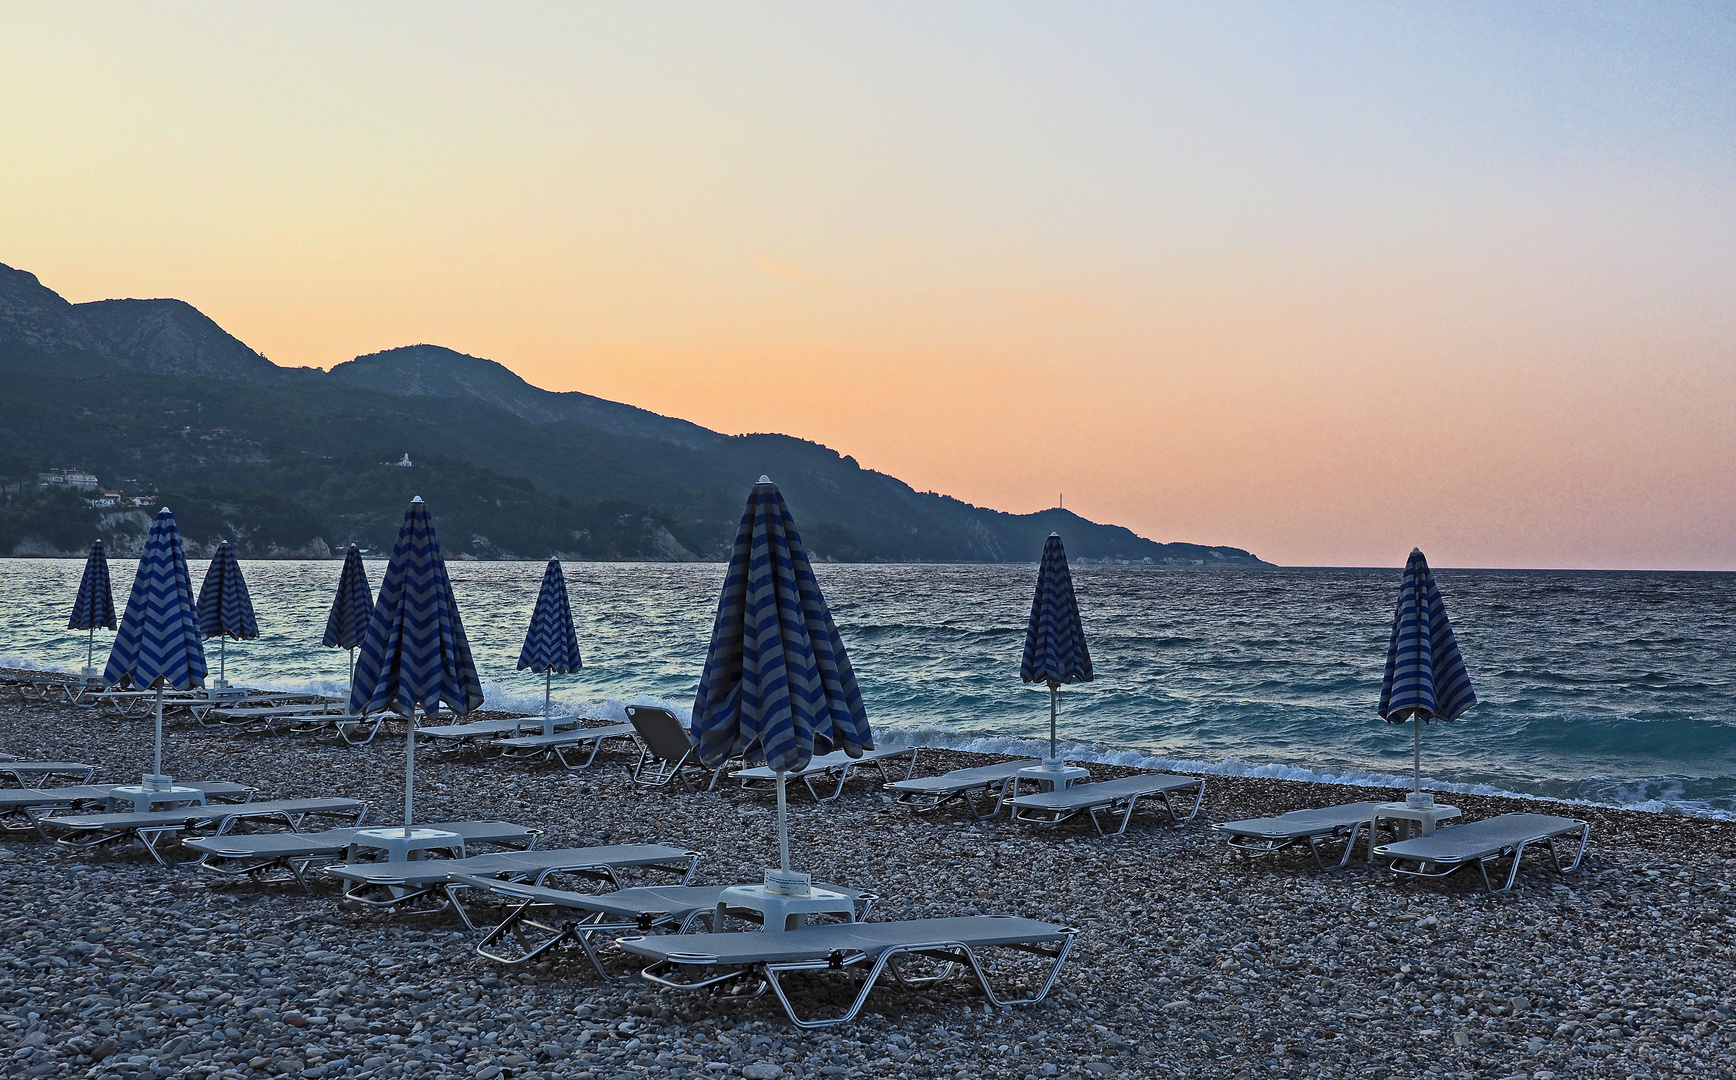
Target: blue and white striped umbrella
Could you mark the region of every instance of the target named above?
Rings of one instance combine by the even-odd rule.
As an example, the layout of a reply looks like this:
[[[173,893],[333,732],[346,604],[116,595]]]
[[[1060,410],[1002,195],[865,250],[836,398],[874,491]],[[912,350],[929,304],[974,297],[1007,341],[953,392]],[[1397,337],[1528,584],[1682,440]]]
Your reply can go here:
[[[105,684],[146,688],[186,690],[202,685],[207,672],[198,619],[183,546],[173,514],[165,506],[153,522],[103,676]],[[161,776],[161,695],[159,691],[156,716],[155,775]]]
[[[1070,683],[1093,681],[1094,673],[1083,631],[1064,547],[1059,534],[1051,532],[1043,550],[1020,671],[1023,683],[1046,683],[1051,692],[1051,738],[1050,761],[1058,761],[1057,719],[1059,686]]]
[[[100,627],[112,630],[116,628],[116,617],[104,544],[100,538],[95,540],[87,560],[69,620],[68,629],[87,629],[87,662],[85,668],[86,676],[93,675],[94,629]]]
[[[520,670],[527,668],[545,674],[545,724],[551,713],[552,673],[570,674],[581,670],[582,664],[574,623],[561,565],[557,557],[548,562],[517,665]]]
[[[226,643],[227,639],[248,640],[258,638],[259,631],[248,590],[232,547],[225,539],[220,544],[209,565],[200,589],[197,605],[202,637],[207,640],[216,637],[220,639],[220,668],[216,686],[226,687]]]
[[[354,650],[361,642],[372,614],[373,599],[362,558],[356,546],[352,544],[348,549],[330,610],[322,644],[329,648],[343,648],[349,651],[349,665],[352,693],[354,682]]]
[[[1454,720],[1478,702],[1440,595],[1421,549],[1413,549],[1407,562],[1390,640],[1378,714],[1391,723],[1415,722],[1414,788],[1420,792],[1420,724],[1433,719]]]
[[[784,871],[789,867],[787,832],[783,813],[782,772],[805,766],[815,753],[841,749],[854,758],[873,746],[873,738],[854,673],[791,516],[777,487],[763,475],[749,496],[729,562],[690,726],[702,760],[715,768],[735,756],[764,757],[771,768],[779,771],[780,849]]]
[[[329,648],[354,649],[360,644],[371,617],[374,601],[363,561],[357,547],[352,544],[347,551],[338,586],[331,605],[322,644]]]
[[[351,713],[362,714],[389,711],[410,719],[407,742],[405,828],[412,819],[415,709],[433,719],[443,701],[458,716],[482,706],[484,697],[431,517],[419,495],[408,506],[360,648],[349,703]]]

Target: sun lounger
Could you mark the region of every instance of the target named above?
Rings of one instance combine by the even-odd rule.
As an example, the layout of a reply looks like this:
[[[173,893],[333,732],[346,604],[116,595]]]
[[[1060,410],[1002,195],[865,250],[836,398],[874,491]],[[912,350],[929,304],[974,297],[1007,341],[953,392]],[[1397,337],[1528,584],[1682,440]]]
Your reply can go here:
[[[700,989],[743,980],[771,989],[793,1023],[802,1028],[816,1028],[849,1022],[859,1014],[879,976],[889,968],[901,984],[921,988],[937,983],[960,971],[971,971],[990,1002],[1001,1007],[1039,1003],[1051,989],[1072,946],[1075,931],[1069,927],[1010,916],[975,916],[886,922],[819,924],[776,933],[713,933],[624,937],[616,943],[622,951],[652,961],[640,974],[650,982],[673,989]],[[850,1006],[838,1015],[805,1019],[799,1015],[780,978],[788,972],[846,972],[867,964],[864,979]],[[1001,997],[991,985],[979,954],[997,947],[1035,955],[1047,962],[1036,990],[1018,999]],[[941,963],[938,973],[919,977],[903,969],[912,957]]]
[[[615,724],[601,727],[579,727],[563,733],[534,735],[503,739],[493,744],[504,760],[547,760],[552,757],[569,770],[583,769],[591,765],[605,740],[621,738],[631,739],[635,730],[631,724]],[[575,763],[575,759],[582,756],[583,760]]]
[[[1359,836],[1367,834],[1377,802],[1360,802],[1324,808],[1295,810],[1272,817],[1225,822],[1214,828],[1226,836],[1230,849],[1251,859],[1276,853],[1294,844],[1306,843],[1319,869],[1342,869],[1349,864]],[[1339,840],[1346,842],[1342,858],[1330,868],[1321,857],[1320,844]]]
[[[281,727],[287,727],[292,719],[325,714],[340,714],[346,711],[342,703],[326,700],[301,701],[287,703],[213,708],[197,715],[200,723],[204,727],[236,731],[261,730],[274,733]]]
[[[914,770],[917,748],[913,746],[896,746],[866,751],[859,757],[853,759],[841,750],[813,757],[804,769],[785,771],[786,780],[800,779],[817,802],[830,802],[840,797],[853,769],[871,764],[878,768],[883,783],[892,779],[887,770],[887,762],[900,757],[907,757],[907,768],[902,779],[908,779]],[[731,778],[741,780],[744,787],[753,790],[775,790],[777,772],[768,767],[762,766],[734,771]],[[815,779],[836,776],[836,786],[829,795],[821,795],[815,786]]]
[[[620,870],[661,871],[678,874],[680,884],[686,884],[701,856],[697,852],[661,845],[640,844],[488,854],[459,859],[430,859],[402,862],[350,863],[326,866],[324,872],[346,883],[343,899],[374,908],[406,907],[423,898],[436,897],[436,903],[426,910],[431,913],[452,906],[470,929],[477,929],[459,898],[459,889],[448,889],[453,874],[482,879],[520,880],[539,886],[553,874],[566,874],[599,881],[621,888]]]
[[[686,788],[692,787],[683,772],[684,768],[697,770],[702,777],[708,777],[707,790],[713,790],[723,770],[707,768],[699,759],[698,751],[686,728],[672,712],[663,708],[648,706],[626,706],[625,712],[636,733],[640,749],[640,756],[631,773],[633,783],[648,786],[659,786],[676,779]]]
[[[647,886],[602,893],[575,892],[524,883],[481,879],[465,875],[452,875],[448,891],[466,888],[487,891],[491,896],[517,905],[502,922],[489,931],[477,946],[478,954],[508,965],[527,962],[568,941],[577,944],[603,980],[614,979],[603,965],[592,938],[600,934],[644,934],[656,931],[684,934],[703,922],[709,930],[724,886]],[[832,885],[815,886],[849,896],[856,902],[856,920],[864,920],[876,896]],[[516,943],[517,949],[509,954],[503,949]]]
[[[309,891],[305,875],[309,868],[354,857],[352,846],[360,829],[351,826],[312,833],[253,833],[191,838],[182,841],[184,847],[202,853],[197,866],[220,876],[233,879],[247,877],[264,884],[284,873],[305,891]],[[496,821],[424,823],[417,827],[459,833],[466,847],[497,846],[526,850],[533,848],[540,831],[511,823]]]
[[[499,739],[515,737],[523,733],[532,732],[543,733],[545,717],[537,715],[420,727],[417,731],[418,742],[426,741],[440,749],[451,750],[474,749],[480,752],[492,747]],[[554,716],[548,718],[550,727],[556,732],[576,727],[580,721],[574,716]]]
[[[1019,796],[1008,801],[1015,821],[1047,827],[1058,825],[1081,813],[1088,813],[1100,836],[1119,835],[1125,831],[1141,799],[1160,801],[1172,824],[1178,825],[1190,820],[1197,814],[1203,798],[1204,779],[1172,774],[1142,774],[1119,779],[1075,785],[1064,789]],[[1184,818],[1178,816],[1170,799],[1172,793],[1185,791],[1190,788],[1195,792],[1194,806]],[[1120,813],[1120,824],[1111,832],[1105,832],[1104,823]]]
[[[87,784],[98,768],[90,764],[55,761],[13,761],[0,762],[0,777],[5,777],[18,787],[37,787],[42,780],[51,780],[58,777],[70,780],[75,784]]]
[[[1010,781],[1020,769],[1042,765],[1039,759],[1023,759],[974,768],[960,769],[936,776],[905,779],[885,784],[886,790],[892,794],[894,805],[906,807],[919,814],[937,810],[955,801],[962,802],[978,821],[995,816],[1001,809]],[[979,809],[978,798],[988,798],[992,804],[986,813]]]
[[[51,839],[41,827],[40,821],[57,814],[70,812],[78,808],[104,805],[109,794],[106,789],[92,786],[67,786],[49,789],[17,788],[0,790],[0,834],[24,834],[34,831],[45,840]]]
[[[1445,877],[1465,865],[1475,862],[1490,893],[1506,893],[1513,888],[1526,847],[1538,844],[1546,845],[1556,870],[1566,875],[1578,869],[1588,846],[1590,827],[1588,822],[1548,815],[1524,813],[1509,813],[1485,820],[1436,829],[1432,834],[1375,847],[1373,855],[1391,860],[1391,868],[1397,874],[1428,878]],[[1503,885],[1496,887],[1489,878],[1489,867],[1503,858],[1511,859]],[[1565,863],[1556,847],[1556,839],[1578,840],[1571,861]]]
[[[339,817],[356,825],[365,815],[369,804],[360,800],[333,798],[306,798],[230,804],[220,803],[141,813],[101,813],[46,817],[39,822],[45,833],[59,833],[58,843],[82,852],[126,841],[138,841],[159,864],[170,865],[160,848],[164,840],[198,832],[221,836],[240,825],[280,824],[295,832],[311,817]]]

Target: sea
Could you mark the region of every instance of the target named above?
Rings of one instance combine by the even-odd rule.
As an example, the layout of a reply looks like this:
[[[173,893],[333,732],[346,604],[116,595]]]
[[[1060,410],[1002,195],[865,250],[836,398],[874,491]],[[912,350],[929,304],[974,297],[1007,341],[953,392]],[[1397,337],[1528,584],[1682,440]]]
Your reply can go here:
[[[1430,723],[1422,731],[1423,784],[1436,791],[1513,794],[1736,819],[1736,573],[1441,570],[1435,572],[1480,702],[1458,721]],[[1072,571],[1096,678],[1060,691],[1058,729],[1071,759],[1207,773],[1408,787],[1413,765],[1413,730],[1375,715],[1401,569],[1272,569],[1221,572],[1091,564]],[[878,741],[1037,755],[1048,750],[1049,692],[1020,684],[1018,670],[1037,568],[1020,564],[820,565],[815,569],[850,655]],[[684,715],[693,702],[724,573],[723,564],[569,563],[565,570],[583,656],[583,671],[547,682],[554,706],[588,716],[619,717],[625,704],[660,702]],[[261,637],[222,646],[232,684],[340,692],[346,685],[348,654],[319,644],[341,564],[335,561],[244,561]],[[515,667],[544,567],[542,563],[449,563],[453,587],[491,708],[541,711],[546,679]],[[79,560],[0,559],[0,665],[76,671],[91,643],[100,669],[113,633],[65,629],[83,566]],[[124,607],[134,567],[119,559],[110,564],[117,609]],[[218,669],[218,642],[207,644],[211,671]],[[368,562],[375,587],[385,562]]]

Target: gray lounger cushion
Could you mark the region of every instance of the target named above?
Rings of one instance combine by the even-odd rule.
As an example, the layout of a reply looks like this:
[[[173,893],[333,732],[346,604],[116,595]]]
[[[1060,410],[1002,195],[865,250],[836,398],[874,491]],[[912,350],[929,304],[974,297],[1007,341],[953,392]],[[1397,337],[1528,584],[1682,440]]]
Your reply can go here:
[[[805,1029],[847,1022],[858,1015],[877,980],[887,966],[905,956],[922,956],[946,962],[939,974],[925,979],[906,973],[900,980],[917,987],[949,977],[956,969],[973,972],[990,1003],[1001,1006],[1039,1003],[1050,990],[1073,943],[1072,928],[1028,919],[1003,916],[972,916],[887,922],[817,924],[777,933],[708,933],[621,938],[617,943],[620,950],[653,962],[640,974],[649,981],[672,988],[696,989],[754,976],[771,988],[793,1023]],[[780,980],[780,973],[797,970],[818,973],[847,970],[864,963],[871,965],[851,1006],[840,1015],[810,1019],[800,1016]],[[1003,946],[1036,954],[1051,962],[1039,989],[1028,998],[1009,1000],[997,996],[976,951]]]
[[[1394,872],[1417,877],[1443,877],[1468,863],[1477,863],[1486,887],[1493,893],[1505,893],[1513,887],[1526,846],[1546,844],[1559,873],[1571,873],[1579,867],[1590,838],[1588,822],[1544,814],[1510,813],[1479,821],[1439,828],[1432,834],[1376,847],[1373,855],[1391,860]],[[1488,866],[1503,857],[1512,859],[1504,884],[1498,887],[1489,879]],[[1555,839],[1572,838],[1577,834],[1578,847],[1572,859],[1565,861],[1555,849]]]

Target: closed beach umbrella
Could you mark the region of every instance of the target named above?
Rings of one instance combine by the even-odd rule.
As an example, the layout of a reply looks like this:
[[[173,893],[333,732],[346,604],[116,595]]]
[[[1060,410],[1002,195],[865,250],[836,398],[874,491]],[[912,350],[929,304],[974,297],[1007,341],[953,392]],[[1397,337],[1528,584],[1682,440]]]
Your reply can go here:
[[[351,544],[348,549],[330,610],[322,644],[329,648],[344,648],[349,651],[349,668],[352,693],[354,685],[354,650],[361,642],[372,613],[373,599],[362,558],[356,546]]]
[[[361,715],[389,710],[408,719],[406,752],[405,835],[412,824],[416,711],[419,707],[425,716],[436,717],[442,701],[459,716],[483,705],[483,694],[431,517],[419,495],[408,506],[359,651],[349,703],[350,712]]]
[[[88,556],[68,625],[69,629],[87,629],[87,661],[83,672],[86,677],[94,675],[93,659],[94,651],[94,628],[101,627],[112,630],[116,628],[116,619],[105,549],[102,539],[96,539]]]
[[[556,557],[548,562],[517,665],[520,670],[527,668],[545,674],[545,733],[548,733],[551,711],[552,673],[570,674],[579,671],[582,665],[573,618],[561,565]]]
[[[1410,719],[1415,724],[1413,793],[1420,799],[1420,732],[1422,724],[1433,719],[1454,720],[1477,702],[1439,591],[1421,549],[1413,549],[1407,562],[1390,640],[1379,710],[1380,717],[1399,725]]]
[[[202,684],[207,672],[198,617],[184,551],[173,514],[165,506],[153,522],[103,676],[105,684],[156,689],[154,774],[147,778],[147,786],[167,786],[168,778],[162,775],[162,694],[164,689],[189,690]]]
[[[1047,683],[1051,697],[1051,742],[1049,764],[1059,765],[1057,731],[1058,689],[1063,684],[1093,681],[1094,673],[1083,631],[1064,547],[1059,534],[1050,533],[1043,551],[1020,670],[1023,683]]]
[[[790,882],[784,772],[805,766],[815,753],[841,749],[854,758],[874,745],[854,673],[791,516],[777,487],[763,475],[749,496],[729,562],[694,709],[691,730],[703,761],[716,768],[734,756],[763,756],[777,773],[780,866]]]
[[[226,539],[221,542],[211,561],[200,589],[197,605],[201,636],[207,640],[216,636],[220,641],[220,668],[216,686],[226,688],[226,643],[227,639],[248,640],[257,638],[259,633],[249,593],[232,547]]]

